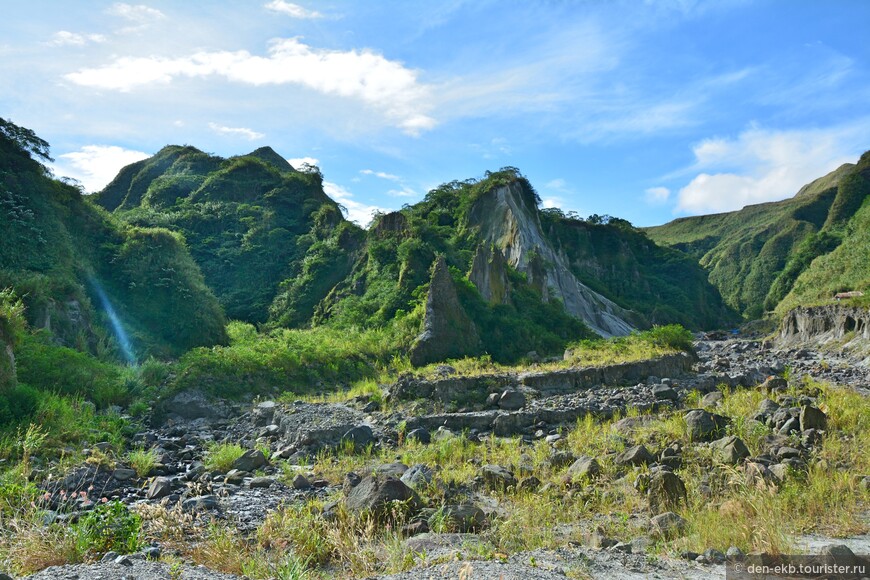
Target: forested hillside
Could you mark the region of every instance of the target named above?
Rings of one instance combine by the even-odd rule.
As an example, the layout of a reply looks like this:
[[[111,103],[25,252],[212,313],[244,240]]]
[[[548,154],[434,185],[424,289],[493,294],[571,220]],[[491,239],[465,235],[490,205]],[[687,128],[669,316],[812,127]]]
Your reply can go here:
[[[862,209],[870,192],[870,156],[866,152],[856,164],[847,164],[805,186],[795,197],[783,201],[748,206],[739,211],[713,215],[682,218],[661,226],[647,229],[650,238],[661,244],[681,250],[696,258],[709,273],[709,279],[721,292],[727,304],[750,318],[756,318],[785,304],[794,305],[802,301],[832,297],[835,292],[867,288],[870,277],[863,258],[865,222]]]

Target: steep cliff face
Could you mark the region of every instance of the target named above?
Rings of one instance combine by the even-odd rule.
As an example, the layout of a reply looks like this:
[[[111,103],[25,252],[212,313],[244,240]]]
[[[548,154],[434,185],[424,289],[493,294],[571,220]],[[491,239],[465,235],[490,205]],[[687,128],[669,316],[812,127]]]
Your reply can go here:
[[[842,307],[835,305],[795,308],[783,318],[774,343],[780,347],[793,347],[805,345],[836,347],[842,350],[865,358],[863,365],[870,365],[870,309],[858,307]]]
[[[476,251],[468,277],[478,290],[483,298],[491,304],[503,304],[508,301],[510,292],[510,284],[505,257],[498,248],[494,248],[489,244],[481,244]]]
[[[566,311],[582,320],[600,335],[607,337],[629,334],[635,327],[630,321],[636,318],[634,314],[586,286],[575,277],[563,255],[556,251],[543,232],[535,203],[518,181],[499,187],[480,197],[476,202],[469,215],[469,223],[480,228],[481,237],[503,253],[509,265],[526,275],[533,284],[539,281],[545,301],[556,297],[564,304]]]

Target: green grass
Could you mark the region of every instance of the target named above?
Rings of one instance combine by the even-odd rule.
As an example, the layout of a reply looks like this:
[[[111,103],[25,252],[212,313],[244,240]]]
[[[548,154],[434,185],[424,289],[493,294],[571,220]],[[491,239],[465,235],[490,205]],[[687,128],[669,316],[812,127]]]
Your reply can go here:
[[[204,464],[210,470],[226,473],[231,469],[233,463],[247,451],[241,445],[233,443],[215,443],[208,446]]]

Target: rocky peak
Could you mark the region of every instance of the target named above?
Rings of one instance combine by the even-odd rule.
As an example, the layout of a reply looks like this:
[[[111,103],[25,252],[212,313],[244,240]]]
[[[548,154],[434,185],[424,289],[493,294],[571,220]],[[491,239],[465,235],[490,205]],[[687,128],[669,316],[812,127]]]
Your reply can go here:
[[[572,273],[565,257],[554,248],[544,234],[536,207],[528,202],[528,197],[521,182],[517,181],[494,189],[477,200],[469,215],[471,225],[478,226],[484,241],[502,252],[508,264],[524,274],[541,290],[543,299],[557,298],[562,301],[569,313],[581,319],[596,332],[606,337],[629,334],[634,328],[628,321],[634,318],[633,313],[623,308],[584,285]]]
[[[473,354],[478,350],[480,341],[477,329],[460,304],[449,269],[443,256],[438,256],[435,261],[428,291],[423,329],[411,349],[410,356],[412,364],[419,366],[451,358]]]

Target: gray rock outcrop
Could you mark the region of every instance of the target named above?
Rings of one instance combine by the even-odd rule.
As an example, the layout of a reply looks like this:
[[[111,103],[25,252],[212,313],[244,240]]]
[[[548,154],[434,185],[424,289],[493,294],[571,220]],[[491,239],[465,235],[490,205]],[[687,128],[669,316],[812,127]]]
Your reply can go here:
[[[477,353],[479,348],[480,339],[475,325],[465,312],[460,303],[444,257],[440,255],[435,261],[429,287],[422,333],[417,337],[410,351],[410,358],[413,365],[420,366],[450,358],[456,358]]]

